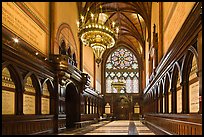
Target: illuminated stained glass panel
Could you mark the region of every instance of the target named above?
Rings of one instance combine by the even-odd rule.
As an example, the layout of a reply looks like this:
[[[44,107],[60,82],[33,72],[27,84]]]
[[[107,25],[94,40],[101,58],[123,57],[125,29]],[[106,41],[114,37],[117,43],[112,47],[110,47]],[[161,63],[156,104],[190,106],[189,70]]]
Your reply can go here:
[[[131,51],[124,47],[120,47],[111,53],[108,58],[106,64],[105,72],[106,82],[106,93],[139,93],[139,69],[138,62],[136,57]],[[125,84],[124,88],[123,88],[119,91],[113,87],[111,86],[112,82],[117,82],[122,80]]]

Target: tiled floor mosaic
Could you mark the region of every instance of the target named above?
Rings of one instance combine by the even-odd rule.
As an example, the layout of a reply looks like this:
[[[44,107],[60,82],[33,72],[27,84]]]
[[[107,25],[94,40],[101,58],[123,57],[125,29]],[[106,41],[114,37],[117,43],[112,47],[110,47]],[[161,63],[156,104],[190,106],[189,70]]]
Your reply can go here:
[[[93,124],[89,126],[72,130],[64,132],[65,133],[61,133],[58,135],[156,135],[151,130],[139,121],[120,120],[119,120],[115,121],[111,121],[113,122],[106,121],[103,121],[96,124]]]

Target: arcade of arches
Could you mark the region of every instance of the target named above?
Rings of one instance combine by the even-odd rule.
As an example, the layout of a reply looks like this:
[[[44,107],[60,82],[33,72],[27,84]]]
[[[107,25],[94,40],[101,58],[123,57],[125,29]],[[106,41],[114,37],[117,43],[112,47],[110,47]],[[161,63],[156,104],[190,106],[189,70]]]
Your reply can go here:
[[[127,127],[133,125],[137,127],[132,130],[135,134],[139,132],[137,122],[141,122],[155,134],[202,135],[202,2],[2,2],[2,135],[33,134],[52,134],[69,133],[76,129],[87,129],[93,124],[117,122],[127,121]],[[81,16],[85,16],[84,21],[90,20],[90,14],[99,12],[100,6],[104,17],[104,24],[108,25],[113,21],[119,28],[118,37],[115,44],[112,48],[106,49],[102,56],[102,62],[98,65],[95,60],[95,56],[91,47],[83,44],[79,37],[77,24],[76,22],[80,20]],[[115,129],[119,128],[116,123]]]

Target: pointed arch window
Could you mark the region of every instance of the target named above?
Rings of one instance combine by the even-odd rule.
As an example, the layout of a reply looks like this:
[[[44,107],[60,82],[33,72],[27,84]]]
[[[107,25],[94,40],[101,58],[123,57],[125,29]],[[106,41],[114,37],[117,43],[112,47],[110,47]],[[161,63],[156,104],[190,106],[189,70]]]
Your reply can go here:
[[[110,55],[107,60],[105,68],[106,89],[106,93],[125,93],[123,92],[130,93],[139,93],[139,71],[138,62],[136,56],[128,49],[124,47],[120,47],[110,54]],[[118,89],[113,88],[111,85],[112,82],[118,82],[122,80],[125,84],[124,88],[120,89],[120,91],[117,91]]]

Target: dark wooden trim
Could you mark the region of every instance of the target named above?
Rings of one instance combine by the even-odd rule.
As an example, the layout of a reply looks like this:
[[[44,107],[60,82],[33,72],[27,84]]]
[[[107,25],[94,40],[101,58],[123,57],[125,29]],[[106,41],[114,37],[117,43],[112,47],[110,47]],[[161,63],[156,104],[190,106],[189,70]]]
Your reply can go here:
[[[198,34],[198,41],[197,45],[198,55],[199,60],[198,63],[198,72],[197,75],[198,73],[199,87],[199,113],[202,114],[202,91],[203,93],[202,88],[202,29]]]
[[[84,49],[82,41],[79,39],[80,49],[80,71],[84,72],[83,71],[84,67],[83,66],[83,53],[84,55],[83,50]]]
[[[2,35],[5,37],[1,38],[4,40],[2,42],[4,46],[2,48],[2,57],[7,60],[11,62],[15,65],[19,65],[20,67],[19,69],[24,67],[28,67],[29,69],[35,71],[37,75],[38,74],[42,76],[43,75],[45,75],[51,79],[53,79],[53,70],[52,66],[49,62],[44,60],[44,56],[39,54],[39,56],[36,56],[35,54],[36,50],[35,50],[27,43],[22,40],[19,41],[22,41],[18,44],[13,43],[11,38],[15,35],[14,34],[6,29],[7,28],[2,27]],[[27,66],[22,62],[26,62],[28,63]],[[12,53],[12,57],[8,55]],[[6,37],[7,39],[4,38]],[[42,71],[39,71],[40,70]]]
[[[49,134],[53,133],[53,120],[54,116],[52,115],[15,115],[11,116],[7,115],[3,115],[2,118],[2,134],[5,135],[11,135],[11,134],[15,135],[19,135],[34,134],[34,133],[37,134],[45,133]]]
[[[93,65],[94,74],[92,75],[94,75],[93,78],[93,87],[96,91],[96,67],[95,56],[93,52],[94,59],[93,60],[94,67]],[[97,67],[99,67],[98,65]]]
[[[168,69],[171,69],[168,67],[175,62],[181,59],[188,49],[188,47],[193,43],[191,43],[195,38],[200,30],[202,29],[201,23],[200,12],[201,3],[199,2],[195,4],[195,5],[187,18],[182,27],[176,36],[169,48],[166,55],[162,58],[156,69],[156,74],[154,78],[150,84],[146,88],[144,91],[144,93],[145,93],[165,74]],[[175,45],[177,45],[176,47],[175,49]],[[195,16],[196,15],[198,16]]]
[[[149,124],[149,123],[154,125],[156,127],[154,128],[159,128],[163,130],[164,132],[176,135],[202,135],[202,115],[198,114],[161,114],[146,114],[144,115],[145,121],[144,119],[145,124]]]

